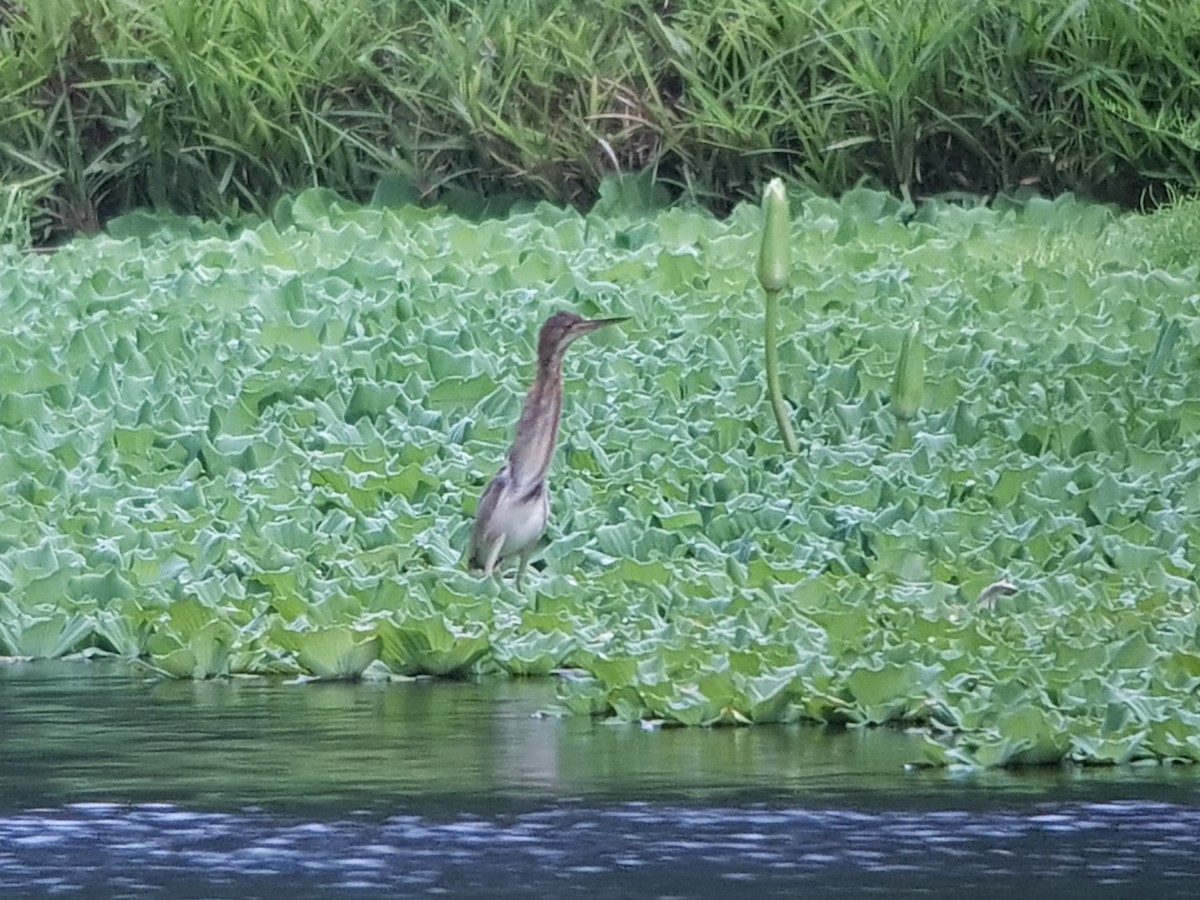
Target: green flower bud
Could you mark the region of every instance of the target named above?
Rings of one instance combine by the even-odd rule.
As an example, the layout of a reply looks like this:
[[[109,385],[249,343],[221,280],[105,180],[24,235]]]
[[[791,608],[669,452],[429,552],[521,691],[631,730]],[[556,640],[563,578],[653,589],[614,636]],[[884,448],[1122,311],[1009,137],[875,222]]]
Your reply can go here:
[[[770,181],[765,190],[763,204],[766,214],[766,219],[757,268],[757,276],[765,291],[775,293],[782,291],[788,284],[790,264],[790,216],[787,196],[783,183],[778,177]]]
[[[903,338],[892,391],[891,403],[895,417],[902,422],[907,422],[915,415],[921,404],[924,385],[924,351],[919,322],[914,322]]]

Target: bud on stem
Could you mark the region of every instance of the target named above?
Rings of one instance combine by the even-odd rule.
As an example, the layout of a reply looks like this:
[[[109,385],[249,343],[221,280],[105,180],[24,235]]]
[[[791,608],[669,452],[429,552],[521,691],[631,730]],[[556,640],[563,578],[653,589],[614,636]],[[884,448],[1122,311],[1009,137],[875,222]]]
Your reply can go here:
[[[790,267],[790,218],[786,193],[782,181],[776,177],[769,183],[764,193],[764,205],[766,219],[757,267],[757,275],[766,295],[765,322],[765,358],[768,395],[786,450],[791,453],[798,452],[799,446],[790,421],[790,411],[782,393],[780,382],[777,353],[777,328],[779,293],[787,287]]]
[[[906,423],[913,418],[921,405],[924,385],[924,351],[919,322],[914,322],[903,338],[894,381],[891,400],[894,415],[901,422]]]

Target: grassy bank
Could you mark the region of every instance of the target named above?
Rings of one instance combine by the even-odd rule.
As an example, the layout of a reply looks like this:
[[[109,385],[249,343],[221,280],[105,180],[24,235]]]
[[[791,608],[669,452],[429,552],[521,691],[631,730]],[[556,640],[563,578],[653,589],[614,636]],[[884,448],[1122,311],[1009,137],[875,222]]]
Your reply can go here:
[[[1196,122],[1200,120],[1200,25],[1191,3],[1043,0],[816,2],[594,0],[569,7],[551,0],[433,3],[366,0],[217,0],[201,4],[131,0],[41,0],[0,8],[0,235],[23,243],[91,227],[113,215],[143,204],[210,215],[266,210],[284,192],[318,184],[366,200],[386,174],[394,191],[427,198],[534,196],[587,205],[607,172],[650,170],[666,189],[723,210],[776,172],[835,196],[863,180],[900,193],[991,192],[1028,184],[1052,194],[1067,188],[1128,204],[1164,197],[1167,185],[1193,190],[1200,179]]]

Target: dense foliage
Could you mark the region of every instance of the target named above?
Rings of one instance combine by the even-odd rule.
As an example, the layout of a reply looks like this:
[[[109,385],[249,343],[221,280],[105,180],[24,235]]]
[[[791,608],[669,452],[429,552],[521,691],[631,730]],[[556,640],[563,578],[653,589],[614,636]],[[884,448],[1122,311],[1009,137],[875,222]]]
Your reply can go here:
[[[913,196],[963,190],[980,193],[1032,183],[1051,195],[1067,188],[1129,204],[1162,200],[1169,185],[1193,191],[1200,182],[1196,122],[1200,113],[1200,19],[1188,0],[978,0],[791,0],[779,4],[752,0],[597,0],[576,5],[549,0],[432,3],[421,0],[57,0],[0,5],[0,235],[38,243],[53,234],[91,228],[118,212],[143,204],[209,215],[265,211],[282,192],[320,185],[365,202],[382,173],[405,175],[412,196],[439,199],[518,192],[587,207],[605,173],[652,171],[664,187],[724,211],[775,173],[834,196],[864,181]]]
[[[416,207],[357,209],[316,190],[280,203],[270,220],[240,228],[135,214],[52,255],[5,253],[0,277],[0,653],[51,658],[92,646],[186,678],[241,672],[455,674],[493,670],[532,675],[570,666],[562,701],[569,710],[689,724],[794,720],[928,724],[932,761],[1023,762],[1200,757],[1200,612],[1195,581],[1200,495],[1200,323],[1195,265],[1180,263],[1197,220],[1192,205],[1141,219],[1064,199],[1003,208],[909,207],[872,191],[794,204],[794,291],[780,302],[780,377],[793,405],[801,453],[785,454],[763,395],[761,296],[754,272],[762,212],[744,205],[723,222],[697,211],[638,211],[635,186],[614,183],[589,217],[545,205],[482,223]],[[525,592],[468,575],[458,564],[478,494],[501,462],[528,378],[537,325],[561,307],[634,318],[571,349],[562,441],[553,475],[553,540]],[[927,385],[907,449],[897,451],[888,395],[901,342],[922,321]],[[979,595],[1006,577],[1018,590],[981,606]]]

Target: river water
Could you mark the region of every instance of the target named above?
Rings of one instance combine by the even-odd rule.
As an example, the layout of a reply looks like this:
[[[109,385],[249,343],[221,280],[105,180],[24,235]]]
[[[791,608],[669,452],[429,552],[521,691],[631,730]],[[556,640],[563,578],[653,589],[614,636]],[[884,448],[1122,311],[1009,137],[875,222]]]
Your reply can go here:
[[[311,897],[776,897],[941,896],[1094,898],[1200,896],[1200,775],[1188,768],[1065,769],[969,775],[904,768],[920,756],[920,736],[884,730],[831,733],[810,726],[646,731],[636,726],[537,715],[554,704],[549,681],[415,682],[396,684],[287,684],[279,681],[163,682],[111,664],[55,663],[0,666],[0,897],[306,898]]]

